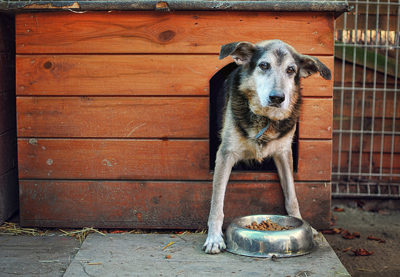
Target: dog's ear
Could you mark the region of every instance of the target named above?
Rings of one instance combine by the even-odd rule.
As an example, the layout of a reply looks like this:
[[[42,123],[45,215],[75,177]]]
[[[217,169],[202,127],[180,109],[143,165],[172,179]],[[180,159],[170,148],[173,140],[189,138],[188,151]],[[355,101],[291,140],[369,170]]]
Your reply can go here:
[[[327,80],[331,80],[331,73],[330,69],[317,59],[317,58],[305,55],[300,55],[300,77],[305,78],[306,78],[318,72],[319,72],[322,77]]]
[[[245,42],[241,41],[243,42],[237,42],[231,43],[221,46],[221,48],[219,58],[220,60],[230,55],[232,57],[236,64],[241,65],[243,65],[249,62],[256,49],[255,45],[249,42]]]

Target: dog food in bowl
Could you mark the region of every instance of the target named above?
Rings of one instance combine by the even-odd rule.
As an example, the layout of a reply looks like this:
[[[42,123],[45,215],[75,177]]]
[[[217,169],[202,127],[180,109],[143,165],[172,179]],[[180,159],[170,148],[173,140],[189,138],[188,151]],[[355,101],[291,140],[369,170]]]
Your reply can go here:
[[[271,222],[270,218],[266,220],[264,220],[259,224],[258,225],[256,221],[253,221],[250,225],[246,225],[245,228],[253,230],[266,231],[276,231],[291,230],[295,228],[295,227],[287,225],[286,226],[282,226],[276,223]]]
[[[226,241],[227,251],[235,254],[254,257],[290,257],[304,255],[318,249],[318,244],[314,239],[311,226],[305,221],[299,218],[289,216],[277,215],[251,215],[234,219],[228,227],[226,231]],[[263,231],[245,228],[250,225],[254,228],[260,225],[270,225],[274,226],[274,222],[276,224],[273,231]],[[291,228],[287,230],[277,230],[277,225],[281,228],[285,226],[290,226]]]

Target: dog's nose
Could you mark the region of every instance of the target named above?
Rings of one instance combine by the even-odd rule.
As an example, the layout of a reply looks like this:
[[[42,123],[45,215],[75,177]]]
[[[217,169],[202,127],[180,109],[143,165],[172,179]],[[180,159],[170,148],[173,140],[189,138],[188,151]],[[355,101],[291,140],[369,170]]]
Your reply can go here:
[[[281,93],[277,91],[272,91],[269,97],[269,98],[271,102],[271,103],[276,104],[281,104],[285,99],[285,98],[284,94]]]

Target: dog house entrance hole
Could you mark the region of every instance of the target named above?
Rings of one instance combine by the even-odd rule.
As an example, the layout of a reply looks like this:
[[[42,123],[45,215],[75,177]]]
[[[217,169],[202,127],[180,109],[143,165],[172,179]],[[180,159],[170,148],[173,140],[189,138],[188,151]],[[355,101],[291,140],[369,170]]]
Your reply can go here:
[[[234,71],[238,66],[232,62],[221,69],[209,80],[210,94],[210,138],[209,142],[210,158],[210,170],[214,170],[215,164],[216,154],[221,143],[220,134],[222,127],[222,115],[225,102],[225,98],[224,83],[230,73]],[[246,171],[247,172],[277,172],[275,164],[272,158],[267,158],[261,163],[255,161],[250,163],[242,161],[237,164],[233,167],[232,172]],[[298,158],[298,123],[297,125],[295,136],[292,145],[294,167],[294,171],[297,172]]]

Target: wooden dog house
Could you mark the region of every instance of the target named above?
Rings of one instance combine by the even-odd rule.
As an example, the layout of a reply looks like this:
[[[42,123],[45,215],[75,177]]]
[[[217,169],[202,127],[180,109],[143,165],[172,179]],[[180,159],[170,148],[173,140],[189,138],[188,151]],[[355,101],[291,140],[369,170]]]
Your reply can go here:
[[[210,99],[210,79],[233,60],[218,60],[220,46],[230,42],[245,40],[255,42],[270,39],[280,39],[292,45],[301,53],[316,56],[333,71],[334,59],[334,17],[348,8],[345,2],[327,2],[221,1],[199,1],[145,2],[147,6],[125,6],[128,1],[120,3],[120,9],[132,9],[127,11],[106,10],[114,3],[77,1],[72,5],[61,7],[41,1],[18,9],[36,9],[35,13],[16,13],[16,72],[18,159],[21,226],[51,227],[186,228],[194,229],[206,227],[210,204],[213,170],[210,166]],[[330,228],[332,121],[332,81],[327,81],[319,76],[313,76],[302,81],[303,109],[298,127],[296,189],[303,217],[317,228]],[[225,224],[238,216],[263,213],[285,214],[283,197],[277,172],[251,171],[233,171],[228,186],[225,203]],[[69,9],[68,11],[40,12],[47,9]],[[84,9],[103,10],[94,12],[75,12]]]

